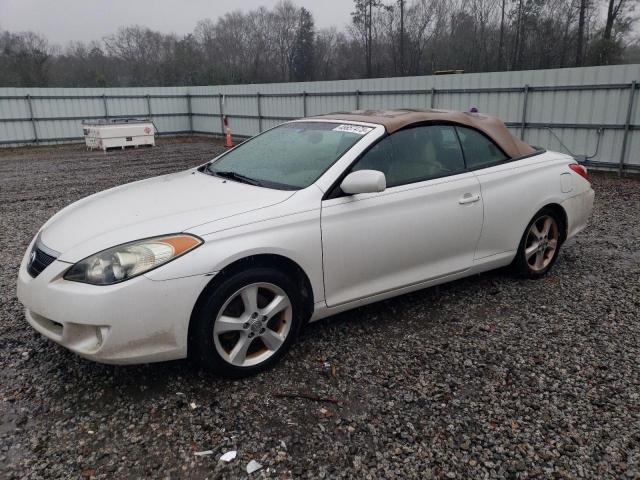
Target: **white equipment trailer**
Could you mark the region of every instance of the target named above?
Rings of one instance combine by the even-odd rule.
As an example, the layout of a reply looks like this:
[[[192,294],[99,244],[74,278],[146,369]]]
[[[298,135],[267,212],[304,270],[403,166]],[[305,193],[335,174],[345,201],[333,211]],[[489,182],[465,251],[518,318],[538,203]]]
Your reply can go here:
[[[109,148],[114,148],[118,147],[123,149],[128,146],[137,147],[143,145],[155,146],[155,128],[153,122],[148,119],[128,119],[120,119],[89,121],[84,121],[82,125],[86,146],[90,149],[101,149],[105,151]]]

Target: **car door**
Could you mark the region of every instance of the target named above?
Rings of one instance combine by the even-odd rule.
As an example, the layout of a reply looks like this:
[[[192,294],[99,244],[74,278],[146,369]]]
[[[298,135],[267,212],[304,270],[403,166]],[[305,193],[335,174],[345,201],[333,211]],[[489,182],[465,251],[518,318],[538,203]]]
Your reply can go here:
[[[458,126],[456,128],[468,168],[476,174],[481,186],[484,211],[483,227],[476,251],[475,257],[477,261],[516,251],[525,228],[537,208],[538,203],[548,190],[559,189],[560,182],[549,182],[549,176],[539,156],[514,161],[499,148],[492,140],[482,133],[471,128]]]
[[[470,268],[481,229],[483,215],[479,183],[474,174],[466,171],[462,152],[453,125],[428,125],[404,129],[384,138],[356,161],[350,171],[369,169],[383,171],[387,180],[387,190],[377,193],[348,195],[332,192],[322,203],[321,222],[326,303],[331,307],[463,271]]]

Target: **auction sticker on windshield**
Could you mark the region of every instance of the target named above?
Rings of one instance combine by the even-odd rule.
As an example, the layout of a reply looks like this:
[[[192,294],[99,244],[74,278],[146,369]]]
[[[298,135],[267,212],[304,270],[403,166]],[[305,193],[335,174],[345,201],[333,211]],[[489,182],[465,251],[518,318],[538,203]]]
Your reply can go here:
[[[370,127],[361,126],[357,125],[343,124],[334,128],[333,131],[346,132],[362,135],[369,133],[374,128]]]

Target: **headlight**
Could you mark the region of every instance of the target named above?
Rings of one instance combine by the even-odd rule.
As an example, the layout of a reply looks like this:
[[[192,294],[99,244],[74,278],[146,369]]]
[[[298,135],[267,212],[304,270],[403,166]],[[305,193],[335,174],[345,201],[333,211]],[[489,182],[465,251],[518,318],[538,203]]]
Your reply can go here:
[[[98,285],[110,285],[124,281],[149,271],[178,257],[199,246],[203,241],[197,237],[185,234],[177,234],[146,239],[117,246],[92,255],[74,264],[63,277],[67,280]]]

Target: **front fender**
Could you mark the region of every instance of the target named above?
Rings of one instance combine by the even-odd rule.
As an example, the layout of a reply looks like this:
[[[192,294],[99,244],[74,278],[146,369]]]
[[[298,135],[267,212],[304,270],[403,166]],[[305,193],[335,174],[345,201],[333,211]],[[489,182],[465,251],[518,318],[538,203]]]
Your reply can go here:
[[[298,264],[309,277],[315,299],[324,299],[322,268],[322,251],[320,227],[320,209],[318,208],[224,230],[202,236],[205,241],[203,245],[171,263],[149,272],[146,276],[153,280],[165,280],[194,275],[213,274],[240,259],[259,254],[273,254],[285,257]]]

